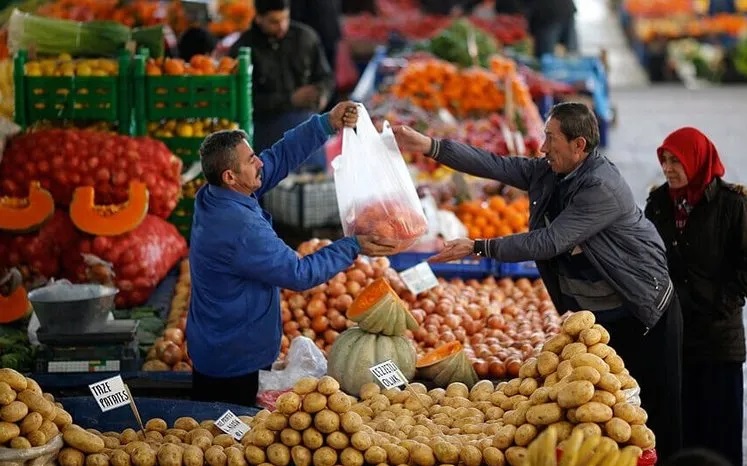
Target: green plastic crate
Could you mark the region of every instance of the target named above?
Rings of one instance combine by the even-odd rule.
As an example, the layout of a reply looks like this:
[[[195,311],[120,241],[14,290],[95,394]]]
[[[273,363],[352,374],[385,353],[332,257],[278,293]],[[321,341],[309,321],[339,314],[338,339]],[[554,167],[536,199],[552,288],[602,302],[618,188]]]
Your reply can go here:
[[[194,198],[183,198],[178,202],[177,206],[168,219],[169,223],[173,224],[182,235],[189,241],[190,237],[194,207]]]
[[[200,160],[199,151],[200,146],[204,138],[200,137],[156,137],[161,141],[177,156],[183,161],[183,170],[186,171],[191,165],[191,164]]]
[[[19,51],[14,61],[15,111],[15,120],[23,129],[40,120],[75,120],[104,121],[118,124],[120,132],[126,134],[130,133],[131,111],[129,93],[129,82],[131,59],[128,55],[123,53],[119,58],[118,76],[67,76],[41,77],[25,75],[25,65],[28,61],[26,51]]]
[[[148,55],[146,50],[134,57],[133,68],[133,80],[135,108],[135,130],[137,135],[146,135],[148,122],[166,119],[213,118],[224,118],[235,122],[251,136],[253,132],[252,123],[252,68],[250,50],[246,48],[239,53],[237,71],[231,75],[199,76],[148,76],[145,71]]]

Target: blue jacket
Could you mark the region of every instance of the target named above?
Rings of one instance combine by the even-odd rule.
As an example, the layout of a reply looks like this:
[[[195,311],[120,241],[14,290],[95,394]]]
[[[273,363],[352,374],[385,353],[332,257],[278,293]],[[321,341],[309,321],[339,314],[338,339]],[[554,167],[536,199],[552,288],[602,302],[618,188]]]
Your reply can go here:
[[[663,314],[674,295],[673,285],[669,275],[664,244],[653,224],[646,219],[635,203],[631,190],[614,164],[595,150],[567,180],[568,186],[560,202],[563,210],[553,222],[546,222],[546,214],[552,198],[557,178],[544,158],[503,157],[450,140],[441,140],[436,145],[435,160],[456,170],[472,175],[496,180],[528,192],[530,203],[530,232],[488,240],[488,256],[504,262],[535,261],[548,292],[559,311],[565,311],[561,304],[557,257],[579,246],[599,274],[618,292],[625,302],[625,307],[648,328],[652,328]]]
[[[274,187],[324,142],[332,131],[326,115],[312,117],[304,123],[286,133],[283,139],[259,155],[263,160],[262,187],[254,194],[249,196],[208,184],[200,189],[196,196],[189,254],[192,291],[186,331],[189,354],[196,371],[211,377],[233,377],[245,375],[271,365],[278,357],[282,331],[279,287],[297,290],[309,289],[329,280],[336,274],[352,265],[361,248],[354,237],[344,238],[314,254],[301,258],[277,236],[272,227],[270,215],[259,206],[258,197]]]

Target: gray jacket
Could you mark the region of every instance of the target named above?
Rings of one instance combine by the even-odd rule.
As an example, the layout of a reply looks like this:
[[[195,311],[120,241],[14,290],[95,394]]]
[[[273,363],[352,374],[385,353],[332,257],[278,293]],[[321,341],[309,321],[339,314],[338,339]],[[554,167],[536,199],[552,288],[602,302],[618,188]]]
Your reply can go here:
[[[601,275],[622,297],[625,306],[648,330],[655,325],[671,301],[674,294],[673,286],[668,273],[665,247],[653,224],[648,221],[635,203],[631,190],[614,164],[595,150],[570,177],[560,215],[548,225],[545,219],[557,178],[544,158],[503,157],[450,140],[436,141],[434,159],[456,170],[479,177],[493,179],[528,192],[530,201],[530,231],[488,241],[488,255],[500,261],[511,262],[534,260],[553,301],[560,312],[561,294],[557,272],[558,268],[556,257],[579,246],[590,262]]]

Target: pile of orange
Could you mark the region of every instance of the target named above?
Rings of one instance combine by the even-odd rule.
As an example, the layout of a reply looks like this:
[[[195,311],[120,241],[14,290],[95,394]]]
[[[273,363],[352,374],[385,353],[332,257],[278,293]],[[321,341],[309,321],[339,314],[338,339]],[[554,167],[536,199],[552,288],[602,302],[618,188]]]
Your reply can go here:
[[[528,197],[524,196],[508,202],[504,197],[497,195],[489,198],[485,201],[475,200],[464,202],[457,207],[456,215],[468,230],[468,235],[471,239],[490,238],[495,238],[528,231],[529,211],[529,202]]]
[[[228,57],[224,57],[217,62],[207,55],[194,55],[188,63],[181,59],[175,58],[152,58],[147,61],[146,66],[146,75],[153,76],[168,75],[173,76],[196,75],[222,75],[231,74],[234,70],[237,63],[235,59]]]

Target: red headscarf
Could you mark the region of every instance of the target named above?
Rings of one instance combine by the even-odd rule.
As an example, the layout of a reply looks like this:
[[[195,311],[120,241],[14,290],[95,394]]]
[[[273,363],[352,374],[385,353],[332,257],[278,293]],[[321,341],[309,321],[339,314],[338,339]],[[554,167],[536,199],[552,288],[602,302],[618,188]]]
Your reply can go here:
[[[673,132],[667,136],[662,144],[657,150],[657,155],[661,163],[664,150],[668,151],[676,157],[683,166],[688,182],[687,187],[672,190],[672,194],[675,198],[684,196],[689,204],[693,207],[700,200],[709,184],[717,177],[724,177],[725,169],[721,162],[717,149],[711,140],[697,129],[690,127],[684,127]]]

